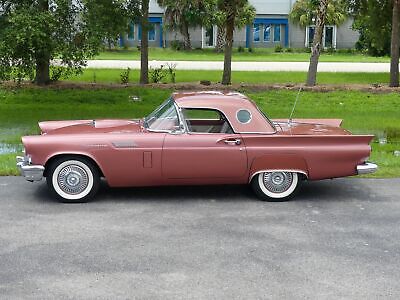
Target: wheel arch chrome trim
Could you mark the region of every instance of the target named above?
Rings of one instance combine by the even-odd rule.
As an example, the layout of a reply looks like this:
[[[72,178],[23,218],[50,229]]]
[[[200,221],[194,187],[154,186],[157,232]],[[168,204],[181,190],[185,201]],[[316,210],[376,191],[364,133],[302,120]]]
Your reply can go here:
[[[286,172],[299,173],[305,175],[308,180],[308,174],[304,170],[294,169],[262,169],[264,170],[260,170],[253,173],[249,176],[249,182],[251,182],[253,178],[257,175],[261,173],[272,172]]]

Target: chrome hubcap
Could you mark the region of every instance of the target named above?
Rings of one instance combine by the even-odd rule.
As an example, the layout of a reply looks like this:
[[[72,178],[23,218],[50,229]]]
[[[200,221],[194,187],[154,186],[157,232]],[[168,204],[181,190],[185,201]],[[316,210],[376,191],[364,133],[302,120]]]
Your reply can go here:
[[[265,188],[274,193],[282,193],[288,190],[290,187],[293,181],[293,177],[292,173],[288,172],[272,172],[270,173],[264,173],[263,177],[263,181]]]
[[[75,165],[68,165],[61,169],[57,177],[57,181],[60,188],[63,192],[73,195],[79,194],[83,192],[88,186],[89,180],[88,175],[84,169],[79,166]]]

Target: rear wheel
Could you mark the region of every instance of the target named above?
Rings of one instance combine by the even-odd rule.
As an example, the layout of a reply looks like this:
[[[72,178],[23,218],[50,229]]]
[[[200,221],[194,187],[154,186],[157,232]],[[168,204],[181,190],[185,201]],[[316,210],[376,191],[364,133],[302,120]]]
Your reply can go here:
[[[86,202],[92,198],[97,192],[100,180],[99,173],[96,167],[92,162],[87,159],[80,157],[63,157],[58,159],[57,159],[50,164],[46,180],[50,190],[60,201],[68,203],[75,203]]]
[[[257,196],[262,200],[275,202],[286,201],[290,199],[295,195],[298,190],[300,183],[299,173],[293,172],[276,171],[274,172],[266,172],[260,173],[254,176],[251,183],[253,189]]]

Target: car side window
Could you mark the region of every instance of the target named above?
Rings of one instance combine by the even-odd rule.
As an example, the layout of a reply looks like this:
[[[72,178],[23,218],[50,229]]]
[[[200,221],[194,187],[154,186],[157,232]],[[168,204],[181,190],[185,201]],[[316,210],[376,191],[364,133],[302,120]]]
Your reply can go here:
[[[209,109],[181,109],[189,132],[196,133],[233,133],[233,130],[225,116],[217,110]]]

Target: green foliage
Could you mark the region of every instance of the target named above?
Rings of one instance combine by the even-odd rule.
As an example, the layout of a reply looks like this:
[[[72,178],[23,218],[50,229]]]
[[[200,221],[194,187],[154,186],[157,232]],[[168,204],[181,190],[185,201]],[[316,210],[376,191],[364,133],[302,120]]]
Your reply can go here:
[[[331,47],[330,47],[325,50],[323,51],[329,54],[332,54],[336,52],[335,48]]]
[[[164,15],[166,20],[166,23],[169,28],[173,30],[178,31],[185,37],[190,40],[188,28],[198,26],[202,26],[207,24],[207,22],[210,18],[212,11],[214,0],[157,0],[158,4],[165,9]],[[190,47],[192,46],[184,44],[185,47]]]
[[[103,46],[104,38],[115,39],[129,14],[125,12],[122,0],[105,0],[101,1],[91,0],[74,1],[70,0],[17,0],[2,0],[1,4],[0,17],[0,63],[1,79],[9,79],[13,77],[18,80],[31,79],[36,75],[38,83],[47,83],[52,75],[49,71],[49,64],[52,59],[59,59],[68,72],[57,70],[57,74],[53,73],[53,79],[73,73],[80,72],[87,59],[97,54],[99,49]]]
[[[150,79],[152,83],[159,83],[165,78],[166,74],[165,70],[162,65],[158,68],[150,68],[149,73]]]
[[[120,83],[123,84],[128,84],[129,82],[129,78],[131,69],[128,67],[126,70],[122,71],[121,75],[120,73]]]
[[[244,47],[240,46],[238,48],[238,52],[241,53],[245,52],[245,51]]]
[[[63,73],[65,72],[64,69],[66,68],[59,66],[50,66],[50,77],[51,81],[57,81],[62,78]]]
[[[281,45],[277,45],[274,47],[274,51],[275,53],[279,53],[283,52],[283,47]]]
[[[51,37],[51,33],[56,30],[56,21],[48,11],[42,11],[37,7],[32,7],[20,3],[12,5],[9,9],[0,13],[0,18],[2,18],[2,25],[0,28],[0,60],[2,71],[6,73],[9,78],[15,77],[18,81],[27,78],[31,78],[35,70],[36,60],[49,53],[51,53],[56,46]]]
[[[117,44],[117,40],[120,34],[122,34],[129,30],[130,21],[138,15],[139,8],[138,1],[116,0],[104,0],[100,1],[90,0],[83,0],[84,5],[83,12],[85,20],[89,26],[88,27],[89,35],[98,40],[104,40],[108,43],[110,47]]]
[[[171,40],[170,46],[172,50],[179,51],[183,48],[183,43],[181,41],[177,40],[173,40],[172,42]]]
[[[165,17],[170,28],[176,29],[180,30],[183,24],[185,23],[190,26],[204,25],[204,22],[210,13],[210,10],[212,6],[213,0],[205,0],[207,1],[199,0],[157,0],[157,2],[160,6],[165,8]]]
[[[294,23],[298,24],[303,27],[310,25],[315,24],[315,22],[319,4],[320,0],[298,0],[294,5],[289,15],[289,19]],[[328,0],[327,13],[326,20],[326,24],[333,25],[339,25],[343,23],[346,19],[347,15],[347,1],[343,0]]]
[[[360,51],[365,51],[374,56],[390,55],[392,19],[392,1],[369,0],[367,1],[356,1],[352,2],[351,9],[355,20],[353,26],[354,29],[359,31],[360,37],[356,45],[356,49]]]
[[[171,83],[176,83],[176,65],[177,67],[176,63],[167,63],[166,65],[168,69],[168,73],[170,77]]]
[[[241,28],[252,23],[256,15],[256,11],[254,7],[248,3],[248,0],[217,0],[217,9],[214,9],[214,13],[211,19],[212,23],[217,25],[221,24],[225,24],[228,17],[232,16],[235,18],[234,22],[235,28]]]

